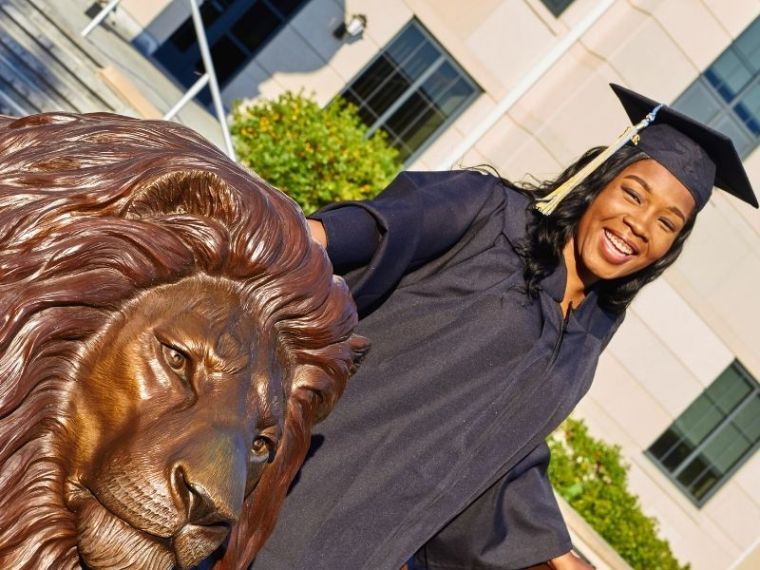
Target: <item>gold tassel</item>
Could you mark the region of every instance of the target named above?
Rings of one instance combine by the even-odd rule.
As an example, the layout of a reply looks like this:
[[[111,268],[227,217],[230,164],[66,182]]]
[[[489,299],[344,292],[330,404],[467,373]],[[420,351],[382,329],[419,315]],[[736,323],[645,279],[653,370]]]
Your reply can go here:
[[[628,128],[609,146],[581,169],[553,191],[545,196],[537,199],[535,207],[539,212],[545,215],[551,215],[564,198],[571,192],[614,153],[631,140],[636,144],[638,143],[639,132],[653,122],[662,105],[662,103],[655,108],[641,121],[637,124]]]

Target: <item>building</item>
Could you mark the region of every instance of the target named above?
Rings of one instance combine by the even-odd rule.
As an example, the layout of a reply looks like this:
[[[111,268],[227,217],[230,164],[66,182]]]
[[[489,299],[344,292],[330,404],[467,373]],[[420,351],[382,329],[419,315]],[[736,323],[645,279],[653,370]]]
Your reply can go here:
[[[359,105],[369,128],[386,130],[411,169],[442,169],[456,162],[464,165],[493,164],[506,178],[551,177],[589,147],[612,141],[629,122],[606,85],[614,81],[676,106],[733,136],[756,189],[760,182],[760,0],[471,0],[205,0],[201,8],[226,104],[240,98],[273,97],[285,90],[312,92],[324,104],[340,94]],[[597,436],[621,445],[631,468],[631,484],[648,514],[656,516],[676,555],[697,570],[760,568],[760,394],[760,300],[756,293],[760,275],[760,213],[719,192],[705,209],[680,261],[662,279],[644,290],[601,361],[594,387],[577,410]],[[177,83],[188,88],[202,69],[187,2],[179,0],[123,0],[109,24]],[[557,57],[555,62],[504,112],[496,112],[572,31],[587,22],[591,27]],[[451,152],[484,125],[488,126],[460,158]],[[605,4],[610,5],[594,20],[594,10]],[[359,35],[338,35],[363,26]]]

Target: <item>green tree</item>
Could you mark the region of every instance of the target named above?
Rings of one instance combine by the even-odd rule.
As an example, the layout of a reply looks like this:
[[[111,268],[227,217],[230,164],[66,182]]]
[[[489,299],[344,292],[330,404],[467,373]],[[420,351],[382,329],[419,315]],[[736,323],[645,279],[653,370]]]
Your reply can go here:
[[[400,169],[397,151],[389,145],[385,132],[377,131],[372,137],[366,137],[367,128],[358,115],[356,107],[338,98],[322,109],[313,99],[287,91],[275,99],[257,101],[252,104],[240,102],[235,105],[232,114],[231,130],[239,160],[269,182],[295,199],[307,213],[332,202],[344,200],[359,200],[372,197],[385,187]]]
[[[658,536],[658,521],[642,512],[638,497],[628,491],[628,469],[621,457],[620,448],[591,437],[586,426],[582,421],[570,418],[563,423],[548,441],[553,455],[549,470],[549,476],[556,491],[636,570],[686,570],[690,565],[681,565],[674,556],[667,541]]]

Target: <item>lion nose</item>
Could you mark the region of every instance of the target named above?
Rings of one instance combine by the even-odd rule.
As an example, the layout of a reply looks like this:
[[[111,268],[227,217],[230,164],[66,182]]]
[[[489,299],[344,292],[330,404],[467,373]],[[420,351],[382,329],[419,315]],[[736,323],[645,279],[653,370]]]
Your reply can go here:
[[[232,524],[237,520],[236,512],[231,512],[231,505],[217,494],[216,498],[203,484],[189,479],[183,467],[177,467],[173,478],[175,489],[183,504],[187,518],[187,523],[207,526],[221,524]]]
[[[186,449],[179,460],[173,464],[171,480],[175,496],[179,502],[178,506],[183,510],[189,524],[202,525],[234,524],[238,518],[245,496],[245,488],[247,448],[241,435],[220,430],[209,430],[204,441],[197,441]]]

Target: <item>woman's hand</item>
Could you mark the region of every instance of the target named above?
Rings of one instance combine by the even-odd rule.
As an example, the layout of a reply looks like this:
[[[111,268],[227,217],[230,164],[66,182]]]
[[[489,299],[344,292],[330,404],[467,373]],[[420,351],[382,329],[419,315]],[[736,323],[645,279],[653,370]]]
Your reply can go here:
[[[550,560],[546,565],[553,570],[594,570],[594,567],[590,565],[577,556],[572,552],[569,552],[561,556]]]
[[[323,248],[327,248],[327,238],[325,230],[322,222],[318,220],[312,219],[307,219],[307,222],[310,234],[312,240],[320,244]]]

